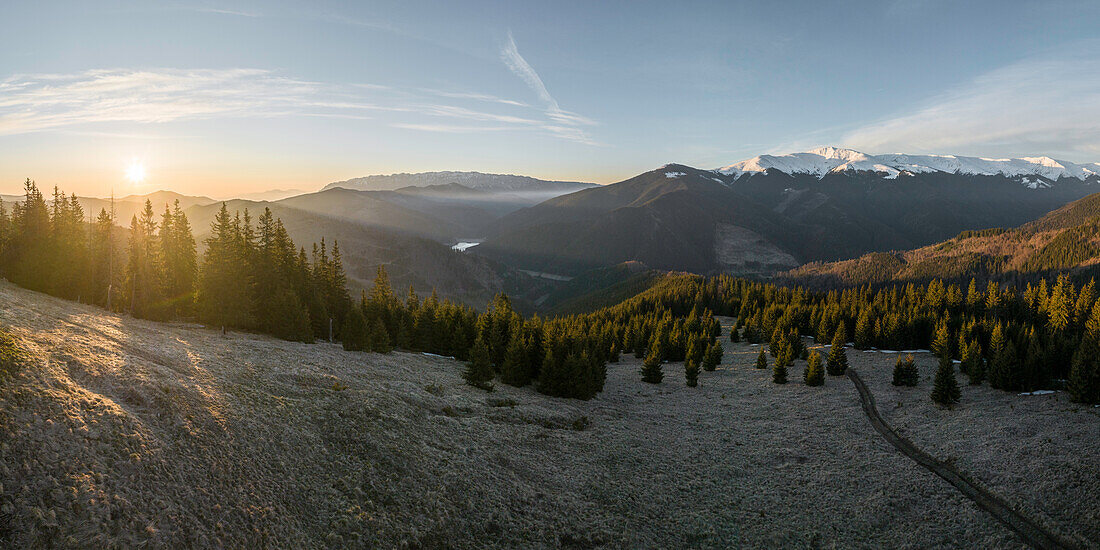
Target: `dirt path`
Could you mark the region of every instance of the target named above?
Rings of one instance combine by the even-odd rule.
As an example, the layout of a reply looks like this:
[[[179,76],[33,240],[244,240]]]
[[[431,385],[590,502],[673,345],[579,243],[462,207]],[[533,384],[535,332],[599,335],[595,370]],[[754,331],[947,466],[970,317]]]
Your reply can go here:
[[[847,374],[857,388],[863,409],[874,427],[883,437],[902,453],[950,483],[980,507],[1018,534],[1023,540],[1034,548],[1047,549],[1071,549],[1077,547],[1044,528],[1031,519],[1016,511],[1001,497],[980,486],[950,465],[939,460],[924,452],[907,439],[898,434],[880,415],[875,405],[872,394],[854,369],[848,368]]]

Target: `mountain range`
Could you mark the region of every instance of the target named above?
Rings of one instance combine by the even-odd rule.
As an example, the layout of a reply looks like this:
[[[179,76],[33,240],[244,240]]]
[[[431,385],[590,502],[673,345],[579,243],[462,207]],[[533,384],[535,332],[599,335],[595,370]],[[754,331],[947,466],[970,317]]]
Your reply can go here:
[[[966,230],[1020,225],[1098,190],[1095,165],[1080,165],[1043,158],[999,160],[947,156],[885,155],[877,157],[845,149],[825,148],[809,152],[782,156],[761,156],[710,171],[673,163],[620,182],[561,196],[510,214],[492,225],[488,239],[472,251],[529,270],[570,275],[635,259],[657,269],[744,275],[771,275],[808,262],[847,259],[871,252],[910,249],[941,241]]]

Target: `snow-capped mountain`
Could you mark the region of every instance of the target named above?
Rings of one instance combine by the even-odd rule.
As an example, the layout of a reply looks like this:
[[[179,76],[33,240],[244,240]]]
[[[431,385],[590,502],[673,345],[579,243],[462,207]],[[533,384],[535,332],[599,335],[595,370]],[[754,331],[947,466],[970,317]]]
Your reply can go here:
[[[782,155],[762,155],[717,169],[721,173],[728,176],[738,177],[743,174],[763,172],[769,169],[776,169],[788,174],[811,174],[820,178],[829,173],[848,171],[866,171],[880,173],[887,179],[897,178],[900,173],[944,172],[965,175],[1000,175],[1008,177],[1038,176],[1055,181],[1063,177],[1086,180],[1100,175],[1100,163],[1079,164],[1045,157],[1032,157],[1000,159],[947,155],[919,155],[897,154],[870,155],[855,150],[832,147],[824,147],[805,152]]]

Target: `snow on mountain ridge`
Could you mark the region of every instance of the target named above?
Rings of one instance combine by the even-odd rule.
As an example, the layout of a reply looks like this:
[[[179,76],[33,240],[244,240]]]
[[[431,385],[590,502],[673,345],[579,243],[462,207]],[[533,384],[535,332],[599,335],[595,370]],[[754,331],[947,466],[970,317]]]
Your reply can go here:
[[[781,155],[762,155],[717,169],[720,173],[737,177],[746,173],[757,173],[772,168],[791,174],[811,174],[820,178],[831,172],[841,172],[850,170],[879,172],[887,179],[894,179],[903,171],[912,173],[943,172],[973,175],[1002,175],[1010,177],[1035,175],[1054,180],[1064,177],[1070,177],[1082,180],[1100,175],[1100,163],[1077,164],[1048,157],[1003,158],[999,159],[948,155],[919,155],[897,154],[869,155],[855,150],[833,147],[823,147],[806,152]]]

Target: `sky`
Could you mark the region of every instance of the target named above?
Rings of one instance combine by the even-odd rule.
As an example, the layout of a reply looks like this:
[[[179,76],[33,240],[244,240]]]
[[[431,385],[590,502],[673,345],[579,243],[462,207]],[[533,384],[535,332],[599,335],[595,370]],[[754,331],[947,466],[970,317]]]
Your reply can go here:
[[[936,153],[1000,157],[1045,155],[1074,162],[1100,162],[1100,3],[1091,1],[655,2],[274,2],[230,1],[56,2],[4,0],[0,13],[0,193],[18,193],[29,176],[41,186],[94,197],[164,189],[219,198],[272,189],[316,190],[326,183],[370,174],[454,170],[525,174],[546,179],[611,183],[671,162],[712,169],[763,153],[788,153],[831,144],[872,153]]]

